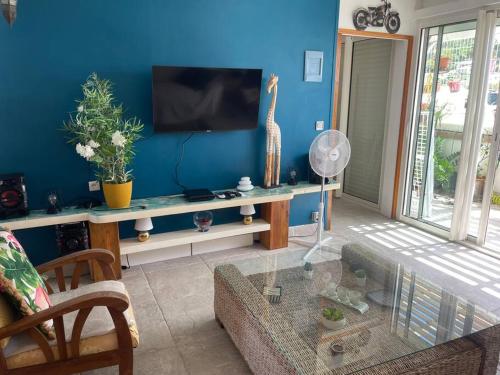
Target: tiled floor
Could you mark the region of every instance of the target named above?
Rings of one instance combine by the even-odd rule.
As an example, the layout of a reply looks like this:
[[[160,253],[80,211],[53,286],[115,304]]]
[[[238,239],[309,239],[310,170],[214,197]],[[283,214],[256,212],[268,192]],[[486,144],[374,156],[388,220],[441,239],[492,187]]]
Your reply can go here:
[[[225,332],[215,323],[213,309],[213,269],[218,264],[247,258],[249,267],[264,260],[271,254],[257,245],[249,248],[242,248],[135,267],[125,272],[123,280],[130,294],[141,337],[141,343],[134,353],[134,374],[192,374],[250,374],[249,369]],[[334,202],[334,229],[331,249],[338,249],[347,242],[364,242],[386,254],[402,261],[429,277],[456,287],[465,292],[470,300],[487,304],[489,311],[500,309],[500,261],[494,261],[468,248],[447,242],[396,222],[390,221],[378,214],[343,200]],[[291,262],[299,261],[306,250],[304,246],[292,242],[289,248],[272,253]],[[87,374],[117,374],[116,367],[94,371]],[[303,233],[311,229],[304,227]],[[304,237],[293,240],[302,241]]]

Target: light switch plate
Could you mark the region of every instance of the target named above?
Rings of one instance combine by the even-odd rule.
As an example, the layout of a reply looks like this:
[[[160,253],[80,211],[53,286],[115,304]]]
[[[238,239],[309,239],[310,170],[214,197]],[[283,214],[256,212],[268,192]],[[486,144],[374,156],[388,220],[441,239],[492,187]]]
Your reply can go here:
[[[324,121],[320,120],[322,121],[316,121],[315,127],[316,131],[323,131],[324,129]]]
[[[89,191],[92,192],[96,191],[100,191],[100,182],[98,181],[89,181],[88,186],[89,184]]]

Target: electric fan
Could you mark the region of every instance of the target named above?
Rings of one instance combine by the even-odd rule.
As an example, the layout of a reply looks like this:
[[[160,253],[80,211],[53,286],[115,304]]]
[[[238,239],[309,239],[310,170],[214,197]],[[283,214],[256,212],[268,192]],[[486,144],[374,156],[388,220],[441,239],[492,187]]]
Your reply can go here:
[[[338,175],[345,169],[349,161],[351,153],[351,147],[347,138],[342,132],[335,130],[328,130],[318,135],[314,140],[310,148],[309,155],[309,160],[312,170],[322,178],[321,189],[321,193],[319,207],[319,217],[316,243],[307,253],[302,260],[307,260],[312,254],[321,248],[324,243],[332,238],[322,239],[324,227],[324,198],[325,178],[328,177],[330,178]]]

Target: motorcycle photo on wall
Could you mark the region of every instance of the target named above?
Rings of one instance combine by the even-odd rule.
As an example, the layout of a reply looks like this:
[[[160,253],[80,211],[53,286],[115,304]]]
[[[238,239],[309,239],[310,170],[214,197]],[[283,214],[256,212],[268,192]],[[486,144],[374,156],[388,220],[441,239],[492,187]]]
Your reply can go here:
[[[375,7],[361,8],[356,9],[353,14],[353,19],[354,25],[357,30],[365,30],[368,26],[381,27],[385,26],[388,32],[392,34],[396,33],[399,31],[401,24],[399,13],[391,10],[391,3],[386,0],[382,0],[383,4]]]

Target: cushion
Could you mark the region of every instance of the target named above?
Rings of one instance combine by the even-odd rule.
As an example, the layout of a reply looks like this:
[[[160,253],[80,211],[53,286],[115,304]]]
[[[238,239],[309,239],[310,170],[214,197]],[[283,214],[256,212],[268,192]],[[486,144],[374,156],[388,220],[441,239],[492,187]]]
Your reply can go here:
[[[0,232],[0,290],[3,294],[23,316],[28,316],[48,308],[52,305],[51,304],[46,287],[43,280],[29,260],[22,247],[12,233],[4,230]],[[53,321],[47,321],[39,326],[40,330],[49,338],[54,338]]]
[[[113,321],[106,307],[94,307],[88,317],[83,329],[80,344],[80,355],[83,356],[116,349],[118,348],[118,343]],[[10,369],[46,363],[43,353],[38,346],[27,334],[23,334],[12,337],[4,352],[6,358],[7,366]],[[118,281],[104,281],[96,283],[82,286],[77,289],[59,293],[52,294],[51,298],[55,306],[56,305],[68,300],[90,293],[101,291],[113,291],[122,293],[129,296],[123,283]],[[128,323],[131,334],[133,347],[137,347],[139,343],[139,337],[136,323],[131,305],[124,313]],[[64,315],[64,324],[66,337],[66,341],[70,343],[74,320],[76,319],[78,311]],[[56,340],[52,340],[50,343],[56,361],[59,357]],[[67,345],[68,356],[71,356],[71,350],[70,345]]]

